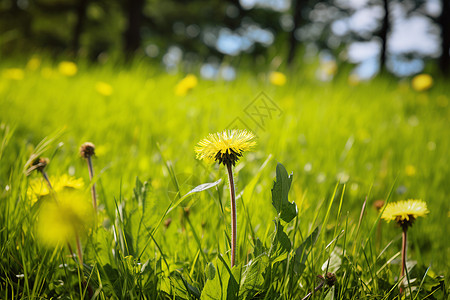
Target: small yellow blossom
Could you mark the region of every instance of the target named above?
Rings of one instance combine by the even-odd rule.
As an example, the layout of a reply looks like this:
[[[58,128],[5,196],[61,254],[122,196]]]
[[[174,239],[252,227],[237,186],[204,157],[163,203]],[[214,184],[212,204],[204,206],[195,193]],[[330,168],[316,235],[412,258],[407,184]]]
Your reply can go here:
[[[185,77],[180,81],[179,81],[175,87],[175,94],[178,96],[183,96],[187,95],[187,93],[195,87],[197,86],[198,82],[198,81],[197,77],[193,74],[189,74]]]
[[[69,243],[74,242],[77,238],[81,238],[85,237],[93,226],[94,222],[94,211],[88,197],[83,193],[72,191],[64,191],[55,194],[55,199],[48,199],[40,206],[37,224],[37,231],[38,237],[43,244],[55,247],[64,243]]]
[[[426,202],[421,200],[415,200],[409,199],[411,200],[397,201],[399,202],[390,203],[387,205],[381,217],[389,222],[392,221],[396,221],[399,225],[404,226],[411,226],[415,219],[418,217],[424,216],[429,213]]]
[[[420,74],[415,76],[414,76],[411,83],[414,90],[418,91],[420,91],[418,92],[427,90],[431,88],[433,84],[433,78],[428,74]]]
[[[24,72],[22,69],[18,68],[10,68],[4,70],[2,76],[3,74],[3,78],[14,80],[18,80],[17,81],[24,79]]]
[[[269,74],[269,81],[274,85],[278,86],[282,86],[286,84],[287,79],[285,75],[286,74],[284,74],[280,72],[274,71]]]
[[[338,67],[336,61],[332,60],[327,60],[320,65],[320,69],[323,74],[331,77],[335,75],[337,73]]]
[[[84,186],[84,182],[82,178],[78,178],[72,177],[66,174],[61,175],[63,176],[58,177],[50,176],[49,180],[52,185],[54,191],[59,192],[65,190],[81,190]],[[28,198],[31,199],[32,204],[36,203],[40,198],[50,195],[50,191],[48,186],[44,180],[40,178],[35,178],[30,180],[28,188],[27,193]]]
[[[412,165],[407,165],[405,168],[405,172],[407,176],[414,176],[416,173],[416,168]]]
[[[197,153],[197,159],[201,160],[204,159],[209,162],[217,161],[225,165],[231,164],[234,166],[244,152],[252,149],[256,144],[255,139],[255,135],[251,132],[244,130],[226,130],[220,133],[209,134],[207,138],[201,140],[195,148],[195,152]]]
[[[359,76],[355,73],[353,73],[349,75],[348,80],[348,84],[351,86],[356,86],[360,84],[361,80]]]
[[[78,69],[77,65],[73,62],[69,61],[63,61],[59,63],[58,68],[59,72],[63,75],[68,77],[73,76],[77,73]]]
[[[104,96],[108,96],[112,95],[113,91],[113,89],[111,85],[107,83],[103,82],[97,82],[95,86],[97,92],[100,94]]]
[[[32,71],[36,71],[39,67],[41,63],[41,60],[37,57],[33,56],[28,62],[26,66],[27,69]]]

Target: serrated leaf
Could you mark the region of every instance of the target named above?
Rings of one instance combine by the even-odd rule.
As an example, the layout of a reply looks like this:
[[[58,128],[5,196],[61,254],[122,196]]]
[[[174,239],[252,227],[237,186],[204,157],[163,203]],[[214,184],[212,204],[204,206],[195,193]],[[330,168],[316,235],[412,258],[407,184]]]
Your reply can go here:
[[[275,250],[272,256],[276,257],[275,258],[279,257],[284,253],[288,253],[291,249],[291,242],[289,238],[285,232],[283,231],[284,227],[281,225],[280,221],[279,221],[275,223],[276,231],[275,237],[273,240],[272,244],[272,248],[275,249]]]
[[[242,296],[253,292],[257,292],[261,288],[264,283],[264,279],[263,274],[269,265],[269,258],[265,253],[252,260],[246,265],[241,279],[240,298],[244,298]]]
[[[289,191],[292,181],[293,174],[289,175],[288,174],[284,166],[280,163],[278,163],[276,169],[276,180],[274,183],[272,190],[272,204],[275,208],[281,219],[285,221],[285,222],[289,222],[297,216],[298,210],[296,204],[289,202],[288,197]]]

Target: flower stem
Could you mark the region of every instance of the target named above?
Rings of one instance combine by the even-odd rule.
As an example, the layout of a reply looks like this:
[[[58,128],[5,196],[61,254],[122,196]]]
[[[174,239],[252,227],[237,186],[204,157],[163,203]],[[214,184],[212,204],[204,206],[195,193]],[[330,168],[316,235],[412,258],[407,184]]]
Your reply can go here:
[[[96,191],[96,187],[95,183],[93,183],[91,189],[92,200],[93,206],[95,211],[97,211],[97,202]],[[89,172],[90,181],[92,182],[94,176],[94,172],[93,167],[91,156],[90,156],[86,158],[88,166]]]
[[[232,167],[231,163],[228,163],[227,166],[228,175],[229,179],[229,185],[231,200],[231,268],[235,265],[236,243],[237,224],[236,207],[235,194],[235,190],[233,174]]]
[[[401,275],[400,275],[402,282],[405,273],[406,263],[406,254],[407,236],[407,226],[402,226],[403,231],[402,234],[402,253],[401,251],[402,258]],[[402,294],[403,290],[402,284],[400,281],[400,294]]]
[[[50,182],[49,178],[47,174],[44,170],[40,170],[41,173],[48,186],[50,191],[52,192],[53,190],[53,188]]]

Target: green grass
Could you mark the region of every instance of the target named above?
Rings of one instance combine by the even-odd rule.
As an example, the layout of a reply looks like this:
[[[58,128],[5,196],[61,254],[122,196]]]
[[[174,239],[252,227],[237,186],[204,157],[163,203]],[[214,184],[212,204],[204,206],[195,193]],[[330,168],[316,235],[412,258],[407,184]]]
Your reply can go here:
[[[125,68],[111,64],[102,66],[79,65],[78,74],[66,78],[56,71],[46,79],[41,73],[42,68],[56,68],[56,64],[45,62],[37,71],[25,70],[23,80],[0,79],[0,226],[0,298],[42,298],[59,297],[76,299],[94,294],[101,299],[166,298],[220,298],[222,289],[232,298],[238,293],[240,298],[301,299],[318,285],[317,275],[330,271],[336,274],[337,284],[313,295],[317,299],[392,299],[398,296],[398,278],[400,271],[401,230],[393,224],[381,223],[382,239],[376,238],[378,214],[371,204],[378,199],[399,200],[412,198],[426,200],[431,213],[425,218],[420,218],[408,232],[408,262],[413,266],[409,271],[409,299],[442,299],[446,298],[449,271],[448,220],[450,127],[449,84],[438,77],[429,92],[412,91],[408,80],[381,78],[350,87],[344,74],[327,84],[315,81],[313,67],[288,74],[288,83],[282,87],[272,86],[265,75],[239,69],[237,80],[232,82],[199,80],[198,85],[184,97],[175,96],[174,87],[181,78],[144,63]],[[86,164],[78,155],[79,147],[85,141],[95,142],[97,153],[94,163],[100,206],[99,225],[83,243],[85,267],[81,268],[71,257],[67,247],[47,248],[40,244],[35,232],[37,209],[27,197],[28,178],[23,173],[25,164],[41,140],[51,137],[41,155],[51,159],[46,171],[50,175],[72,174],[89,182]],[[229,198],[225,168],[196,161],[193,149],[197,142],[209,133],[223,130],[238,117],[259,137],[255,152],[246,153],[235,169],[238,210],[238,266],[229,270]],[[294,177],[288,199],[297,203],[299,215],[289,223],[280,220],[271,202],[277,162],[281,162]],[[261,128],[246,113],[262,91],[277,105]],[[220,180],[219,185],[177,201],[198,184]],[[111,96],[101,96],[94,87],[98,81],[106,82],[114,88]],[[6,68],[24,66],[4,61],[0,67],[0,77]],[[163,224],[169,218],[172,222],[168,227]],[[40,178],[36,172],[29,177]]]

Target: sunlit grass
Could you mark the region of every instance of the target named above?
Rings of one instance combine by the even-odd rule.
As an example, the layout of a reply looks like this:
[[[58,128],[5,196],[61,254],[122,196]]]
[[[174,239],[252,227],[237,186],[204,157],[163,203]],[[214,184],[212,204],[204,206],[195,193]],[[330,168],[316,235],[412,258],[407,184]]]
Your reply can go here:
[[[100,297],[128,298],[155,289],[192,297],[183,280],[201,291],[207,281],[206,268],[211,261],[221,271],[224,264],[217,258],[220,253],[229,261],[229,202],[225,169],[196,161],[194,150],[196,143],[210,132],[219,132],[231,125],[252,131],[257,135],[258,147],[235,167],[238,219],[238,265],[248,263],[258,248],[257,237],[266,248],[272,244],[276,211],[271,204],[271,194],[277,161],[294,174],[289,196],[299,209],[298,217],[283,227],[296,250],[318,225],[321,229],[306,262],[304,274],[298,276],[301,285],[292,282],[289,274],[273,270],[273,284],[262,296],[293,298],[303,297],[317,285],[316,276],[327,271],[337,273],[336,295],[355,298],[395,295],[400,266],[401,232],[388,224],[382,224],[381,242],[376,240],[375,233],[379,216],[371,204],[378,199],[393,201],[412,198],[426,200],[430,214],[409,230],[408,260],[417,262],[415,278],[420,282],[429,266],[429,276],[449,275],[448,248],[445,229],[448,225],[449,165],[449,85],[437,78],[429,90],[419,92],[413,89],[409,79],[384,78],[350,84],[344,73],[328,83],[317,82],[309,65],[305,71],[283,72],[286,77],[285,85],[273,85],[270,71],[256,74],[240,69],[234,82],[201,80],[179,94],[177,89],[186,74],[170,75],[148,64],[136,64],[131,67],[71,65],[66,62],[67,71],[58,62],[8,63],[0,67],[0,119],[1,123],[0,174],[1,274],[1,296],[30,297],[51,293],[76,296],[90,293],[80,278],[84,276],[98,291]],[[38,142],[62,129],[64,133],[52,139],[39,155],[51,158],[46,170],[50,176],[73,176],[84,179],[87,192],[96,182],[98,198],[98,227],[84,245],[84,269],[78,268],[66,249],[58,252],[37,243],[34,229],[37,211],[28,195],[28,186],[39,177],[36,173],[27,178],[22,171]],[[86,163],[79,155],[79,147],[88,140],[96,144],[94,163],[96,171],[93,181],[89,180]],[[218,186],[178,201],[196,185],[222,179]],[[342,257],[340,266],[326,264],[328,257]],[[170,225],[163,225],[170,218]]]

